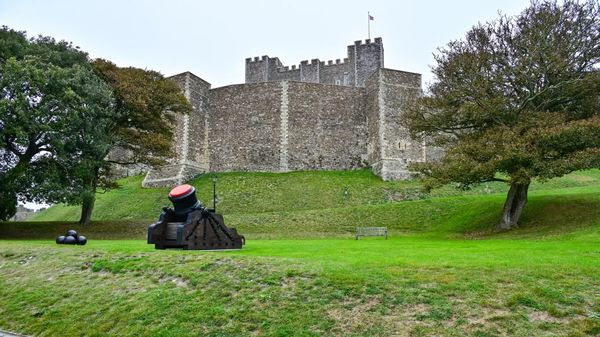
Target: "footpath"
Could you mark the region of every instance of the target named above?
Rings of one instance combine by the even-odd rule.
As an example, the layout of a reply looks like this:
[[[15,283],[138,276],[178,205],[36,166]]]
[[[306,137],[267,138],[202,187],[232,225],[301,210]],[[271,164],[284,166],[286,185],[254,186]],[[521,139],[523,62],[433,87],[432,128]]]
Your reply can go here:
[[[6,331],[0,329],[0,337],[29,337],[24,335],[13,333]]]

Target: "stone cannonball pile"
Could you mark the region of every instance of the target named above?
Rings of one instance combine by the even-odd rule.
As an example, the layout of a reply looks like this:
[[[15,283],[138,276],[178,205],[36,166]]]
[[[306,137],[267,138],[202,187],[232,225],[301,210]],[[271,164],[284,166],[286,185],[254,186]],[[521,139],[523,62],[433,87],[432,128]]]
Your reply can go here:
[[[66,232],[66,235],[62,236],[62,235],[57,237],[56,239],[56,243],[59,244],[83,245],[84,245],[88,242],[86,237],[82,235],[78,235],[78,233],[74,230],[71,229]]]

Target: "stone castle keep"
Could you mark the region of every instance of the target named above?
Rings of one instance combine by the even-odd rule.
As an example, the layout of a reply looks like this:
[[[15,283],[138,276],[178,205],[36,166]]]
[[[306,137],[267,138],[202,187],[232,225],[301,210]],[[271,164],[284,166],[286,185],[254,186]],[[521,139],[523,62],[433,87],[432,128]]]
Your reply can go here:
[[[177,116],[174,144],[176,155],[167,166],[148,171],[142,186],[173,186],[204,172],[245,171],[284,172],[298,170],[335,170],[371,167],[374,173],[386,180],[409,178],[407,166],[410,162],[424,161],[439,153],[409,138],[408,133],[400,124],[402,117],[402,104],[408,97],[421,94],[421,74],[412,73],[384,68],[384,51],[381,37],[374,40],[358,41],[347,47],[347,59],[323,62],[318,59],[301,62],[299,66],[284,66],[279,59],[265,56],[246,59],[245,83],[211,89],[211,84],[187,71],[172,77],[180,86],[194,109],[189,115]]]

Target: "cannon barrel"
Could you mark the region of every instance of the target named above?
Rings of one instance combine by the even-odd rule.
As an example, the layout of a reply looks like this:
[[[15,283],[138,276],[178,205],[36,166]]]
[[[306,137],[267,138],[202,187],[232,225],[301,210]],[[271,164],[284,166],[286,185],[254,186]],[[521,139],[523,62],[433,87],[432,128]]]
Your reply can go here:
[[[188,184],[184,184],[176,187],[172,189],[168,196],[174,207],[174,212],[179,215],[181,215],[189,213],[195,209],[200,209],[202,206],[198,200],[196,196],[196,191],[194,187]]]

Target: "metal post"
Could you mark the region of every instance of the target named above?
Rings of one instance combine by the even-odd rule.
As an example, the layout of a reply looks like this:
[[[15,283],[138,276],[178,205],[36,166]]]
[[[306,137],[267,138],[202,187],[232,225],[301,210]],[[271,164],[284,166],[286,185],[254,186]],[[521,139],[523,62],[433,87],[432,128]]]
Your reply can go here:
[[[216,213],[216,186],[217,178],[216,174],[213,174],[211,180],[212,178],[213,186],[213,208],[215,211]]]
[[[367,15],[368,23],[368,39],[370,39],[370,20],[371,22],[370,16],[370,12],[368,12],[368,17]]]

